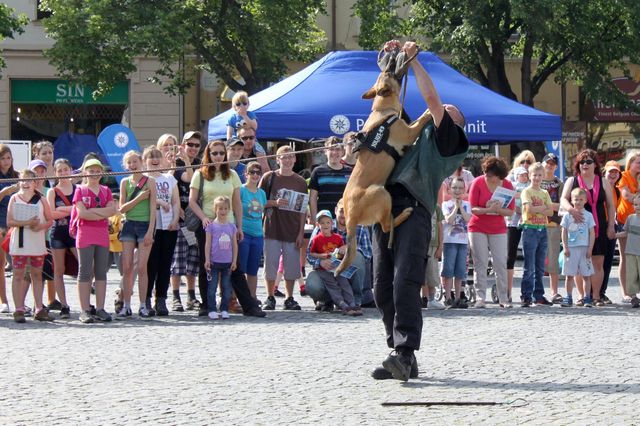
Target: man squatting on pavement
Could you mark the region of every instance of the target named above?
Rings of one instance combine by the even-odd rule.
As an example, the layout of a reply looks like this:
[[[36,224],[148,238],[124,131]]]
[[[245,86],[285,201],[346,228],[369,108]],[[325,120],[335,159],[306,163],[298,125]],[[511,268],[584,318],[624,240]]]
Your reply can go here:
[[[410,62],[418,87],[431,112],[433,119],[423,130],[418,144],[410,148],[396,165],[385,187],[392,196],[392,213],[395,217],[407,207],[413,207],[413,211],[407,220],[396,228],[392,248],[388,249],[389,233],[383,233],[378,223],[373,228],[373,245],[375,301],[382,316],[386,334],[387,345],[394,350],[372,374],[375,379],[395,379],[405,381],[418,376],[418,368],[414,351],[419,350],[422,330],[422,320],[420,290],[424,280],[428,249],[431,236],[431,215],[436,204],[438,191],[443,180],[452,174],[465,158],[469,144],[463,129],[464,121],[463,115],[456,106],[443,104],[429,75],[417,59]],[[415,42],[406,42],[403,48],[407,58],[413,57],[419,50]],[[400,45],[398,41],[392,41],[385,44],[386,51]]]

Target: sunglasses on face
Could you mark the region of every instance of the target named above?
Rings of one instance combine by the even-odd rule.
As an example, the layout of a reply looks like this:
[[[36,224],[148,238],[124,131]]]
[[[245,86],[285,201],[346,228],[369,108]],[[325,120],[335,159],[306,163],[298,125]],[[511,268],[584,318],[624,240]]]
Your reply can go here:
[[[248,102],[238,102],[234,105],[238,107],[241,106],[248,106]]]
[[[251,175],[255,175],[259,176],[263,174],[262,173],[261,170],[252,170],[247,172],[249,173],[247,174]]]
[[[187,143],[186,145],[191,148],[200,148],[200,144],[196,143]]]
[[[585,160],[581,160],[580,163],[582,165],[589,165],[594,164],[595,161],[591,159],[583,159]]]
[[[520,165],[526,164],[531,165],[531,161],[527,160],[522,160],[520,163]]]
[[[209,154],[212,156],[223,156],[225,155],[225,151],[213,151]]]
[[[244,136],[240,138],[242,141],[254,140],[255,138],[255,136]]]

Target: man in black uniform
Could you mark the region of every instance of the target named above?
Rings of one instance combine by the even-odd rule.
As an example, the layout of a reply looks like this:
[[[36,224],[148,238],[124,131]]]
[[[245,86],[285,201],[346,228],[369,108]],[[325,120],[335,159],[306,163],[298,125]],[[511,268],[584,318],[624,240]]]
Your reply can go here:
[[[411,148],[397,164],[386,186],[392,197],[392,210],[394,217],[408,207],[413,207],[413,211],[407,220],[396,228],[392,248],[388,249],[389,233],[383,233],[379,224],[375,225],[373,231],[374,282],[376,304],[381,313],[386,333],[387,345],[394,350],[372,374],[375,379],[386,379],[393,378],[406,381],[419,375],[414,351],[420,348],[422,320],[420,289],[424,281],[428,247],[431,236],[431,216],[436,203],[438,190],[443,180],[453,172],[466,156],[468,142],[463,130],[464,118],[454,105],[443,105],[429,75],[417,59],[410,62],[420,91],[430,110],[433,120],[422,132],[420,142]],[[413,57],[418,51],[417,44],[408,41],[403,48],[407,58]],[[389,50],[400,44],[396,41],[385,44],[385,50]]]

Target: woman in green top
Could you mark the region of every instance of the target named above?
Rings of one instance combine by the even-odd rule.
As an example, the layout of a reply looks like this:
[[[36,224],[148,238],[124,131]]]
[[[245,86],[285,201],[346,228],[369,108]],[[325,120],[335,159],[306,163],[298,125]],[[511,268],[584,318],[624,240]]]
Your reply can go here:
[[[232,209],[228,219],[230,223],[235,223],[239,240],[243,240],[242,225],[243,214],[240,193],[241,182],[236,172],[229,167],[226,157],[226,147],[223,140],[215,140],[209,142],[203,154],[202,167],[195,172],[190,184],[189,206],[202,221],[203,226],[196,231],[196,235],[200,253],[199,272],[198,280],[200,293],[203,301],[199,314],[208,315],[208,309],[206,302],[207,286],[206,271],[204,267],[205,256],[204,252],[205,242],[205,234],[204,229],[215,217],[212,204],[217,196],[228,196],[232,201]],[[202,190],[202,202],[198,205],[201,181],[203,177]],[[235,276],[232,275],[232,283]]]
[[[138,285],[140,305],[138,313],[141,318],[146,318],[150,316],[150,307],[146,306],[146,298],[148,282],[147,263],[152,246],[155,227],[156,209],[156,188],[155,179],[142,174],[142,158],[139,152],[131,150],[126,153],[123,158],[123,166],[133,174],[122,180],[120,187],[120,213],[124,214],[125,221],[119,239],[123,244],[122,263],[124,288],[123,292],[124,299],[123,308],[115,314],[117,319],[123,319],[131,315],[131,299],[133,287],[134,250],[138,247],[137,264]]]

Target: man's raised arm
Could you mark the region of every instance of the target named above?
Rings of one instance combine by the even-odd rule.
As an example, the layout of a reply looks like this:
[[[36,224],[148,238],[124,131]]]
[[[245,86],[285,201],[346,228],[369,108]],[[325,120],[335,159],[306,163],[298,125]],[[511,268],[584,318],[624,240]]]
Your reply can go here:
[[[436,127],[439,125],[444,114],[444,106],[430,76],[420,62],[416,58],[409,63],[414,73],[418,87],[422,95],[428,106],[434,120]],[[406,42],[403,47],[403,51],[407,54],[407,58],[411,58],[418,53],[418,45],[414,42]]]

